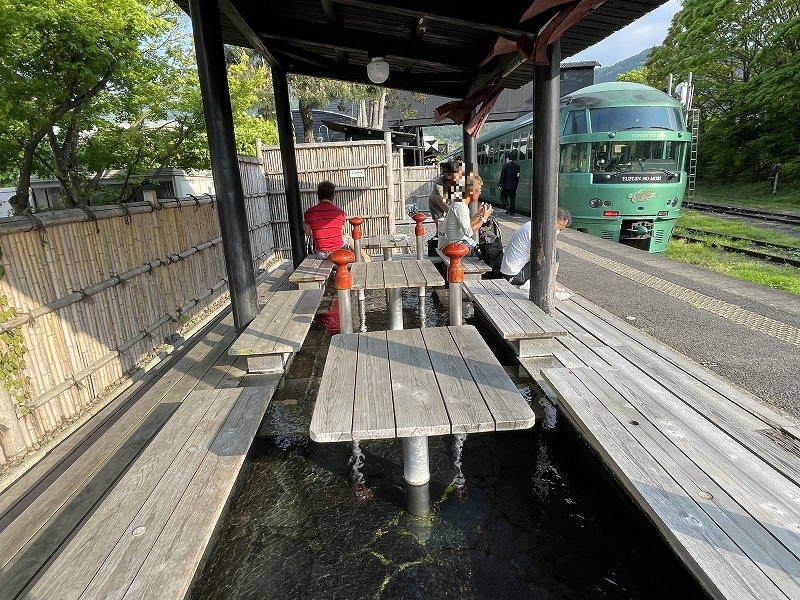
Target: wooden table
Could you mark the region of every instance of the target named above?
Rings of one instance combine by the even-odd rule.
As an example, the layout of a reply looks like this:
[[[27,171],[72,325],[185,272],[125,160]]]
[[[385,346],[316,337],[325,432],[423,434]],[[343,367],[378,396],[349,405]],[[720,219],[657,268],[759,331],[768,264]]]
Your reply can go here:
[[[331,341],[310,426],[311,439],[318,442],[356,441],[385,438],[403,438],[404,474],[407,483],[416,486],[426,484],[430,477],[428,462],[428,437],[434,435],[459,434],[531,428],[535,421],[534,413],[476,329],[471,325],[334,335]]]
[[[365,250],[372,249],[379,249],[383,250],[384,260],[391,261],[392,255],[394,249],[408,249],[412,248],[412,242],[409,240],[409,236],[405,234],[397,234],[395,235],[379,235],[362,238],[361,242],[362,246]],[[413,247],[416,248],[416,243],[415,241]]]
[[[386,261],[351,264],[352,289],[358,290],[371,289],[387,289],[390,329],[402,329],[402,288],[439,287],[444,286],[444,279],[430,260],[405,260],[401,261]]]

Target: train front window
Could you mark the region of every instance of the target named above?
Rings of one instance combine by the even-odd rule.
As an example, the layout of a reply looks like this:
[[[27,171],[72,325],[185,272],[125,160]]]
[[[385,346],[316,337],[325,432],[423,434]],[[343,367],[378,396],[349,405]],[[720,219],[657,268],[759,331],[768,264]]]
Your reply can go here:
[[[592,143],[590,164],[592,172],[607,171],[649,171],[656,170],[679,171],[682,166],[682,148],[687,142],[656,140],[627,141],[610,140]],[[562,146],[562,170],[564,160]]]
[[[564,126],[563,135],[570,135],[587,133],[588,129],[587,128],[586,115],[585,110],[581,109],[582,110],[573,111],[569,112]]]
[[[559,170],[563,173],[586,172],[587,158],[587,143],[577,143],[575,144],[562,144],[560,150],[560,166]]]
[[[592,132],[601,132],[622,131],[635,129],[680,131],[684,129],[681,115],[679,110],[671,107],[645,106],[622,106],[620,107],[594,108],[589,110],[590,118],[590,127]]]

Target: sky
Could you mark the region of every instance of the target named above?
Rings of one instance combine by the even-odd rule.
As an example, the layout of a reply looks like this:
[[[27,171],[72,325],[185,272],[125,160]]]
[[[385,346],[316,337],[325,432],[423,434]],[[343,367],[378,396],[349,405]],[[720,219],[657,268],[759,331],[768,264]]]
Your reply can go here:
[[[611,66],[648,48],[659,45],[664,41],[673,16],[682,8],[677,0],[669,0],[668,2],[600,42],[581,52],[568,58],[566,62],[591,61],[597,61],[603,67]]]

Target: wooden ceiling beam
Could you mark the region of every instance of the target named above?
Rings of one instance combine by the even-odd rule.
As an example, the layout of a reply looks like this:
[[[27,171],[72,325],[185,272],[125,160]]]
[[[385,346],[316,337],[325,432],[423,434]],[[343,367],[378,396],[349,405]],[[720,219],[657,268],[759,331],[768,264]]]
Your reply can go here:
[[[479,47],[471,52],[467,52],[444,45],[375,33],[338,28],[330,28],[325,25],[278,18],[263,22],[257,33],[261,40],[275,40],[287,43],[321,47],[337,50],[363,52],[373,56],[392,56],[415,62],[441,66],[451,69],[478,69],[477,65],[488,52],[485,48],[482,52]]]
[[[271,67],[283,68],[279,61],[275,58],[263,42],[250,26],[248,22],[231,3],[230,0],[219,0],[219,7],[222,12],[232,24],[236,27],[252,46],[253,49],[260,53]]]
[[[541,24],[537,19],[532,19],[527,23],[519,25],[518,20],[522,15],[522,11],[515,18],[509,14],[507,5],[504,10],[492,10],[485,6],[476,11],[470,11],[469,18],[458,17],[453,4],[449,3],[433,3],[428,0],[387,0],[379,3],[366,0],[331,0],[337,4],[344,5],[367,11],[378,11],[404,17],[426,18],[430,20],[464,29],[477,29],[483,31],[492,31],[500,35],[508,36],[513,38],[523,33],[537,32]]]

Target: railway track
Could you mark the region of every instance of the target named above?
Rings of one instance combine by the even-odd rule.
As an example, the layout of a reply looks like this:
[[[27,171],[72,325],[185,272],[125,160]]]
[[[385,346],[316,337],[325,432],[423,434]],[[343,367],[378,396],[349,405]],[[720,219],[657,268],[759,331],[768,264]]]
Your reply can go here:
[[[766,211],[762,210],[744,207],[719,205],[715,204],[689,201],[683,203],[683,208],[694,209],[703,212],[713,212],[723,214],[736,215],[750,218],[776,222],[792,225],[800,226],[800,215]]]
[[[800,268],[800,247],[777,244],[752,239],[726,235],[703,229],[679,227],[673,232],[673,237],[697,243],[702,243],[720,248],[726,251],[736,252],[767,261],[785,264]],[[767,248],[779,251],[784,254],[778,254],[732,244],[736,242],[760,248]]]

